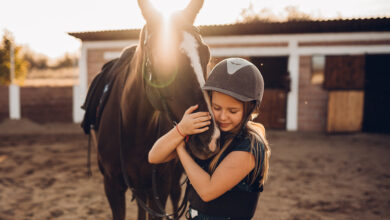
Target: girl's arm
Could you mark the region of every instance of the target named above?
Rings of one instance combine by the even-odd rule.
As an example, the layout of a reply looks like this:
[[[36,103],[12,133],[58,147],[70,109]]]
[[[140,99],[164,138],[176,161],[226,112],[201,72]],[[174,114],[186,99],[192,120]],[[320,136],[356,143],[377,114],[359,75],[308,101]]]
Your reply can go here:
[[[156,141],[151,150],[149,151],[148,158],[149,163],[155,164],[167,162],[174,158],[175,158],[175,150],[177,146],[181,143],[184,143],[183,138],[178,132],[176,128],[175,127],[172,129],[167,133]]]
[[[176,150],[180,160],[191,183],[198,194],[203,201],[207,202],[217,198],[238,184],[255,166],[255,158],[251,153],[242,151],[234,151],[228,154],[219,165],[211,176],[198,165],[192,158],[185,149],[184,144],[180,144]]]
[[[178,124],[167,133],[158,139],[153,146],[148,155],[148,159],[149,163],[154,163],[154,164],[167,162],[174,158],[175,158],[176,152],[175,150],[179,144],[184,144],[184,140],[183,140],[185,136],[200,133],[206,131],[210,122],[211,117],[208,112],[200,112],[192,113],[196,108],[197,110],[198,104],[187,109],[182,119],[179,124]]]

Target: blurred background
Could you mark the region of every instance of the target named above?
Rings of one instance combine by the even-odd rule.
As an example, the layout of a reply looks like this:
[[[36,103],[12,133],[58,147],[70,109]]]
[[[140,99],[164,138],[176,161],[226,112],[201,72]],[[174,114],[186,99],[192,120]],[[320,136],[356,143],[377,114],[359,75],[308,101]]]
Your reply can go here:
[[[390,85],[390,0],[335,0],[319,1],[297,0],[206,0],[195,22],[212,54],[208,70],[222,59],[234,56],[248,59],[260,69],[265,79],[265,93],[257,121],[265,125],[272,150],[270,178],[260,199],[255,219],[390,219],[390,213]],[[104,194],[102,182],[94,156],[92,160],[93,178],[85,176],[87,138],[79,126],[85,112],[80,108],[84,101],[89,85],[104,63],[119,56],[124,48],[137,43],[140,30],[145,23],[136,0],[86,0],[48,1],[8,0],[1,2],[0,29],[0,219],[111,219],[110,210]],[[168,12],[184,8],[190,0],[151,0],[160,11]],[[128,219],[136,219],[136,208],[134,202],[128,202]]]
[[[259,120],[269,128],[288,130],[339,132],[359,131],[378,132],[389,132],[390,119],[387,113],[390,109],[384,100],[390,93],[382,83],[388,80],[389,70],[386,66],[389,59],[389,19],[390,3],[385,0],[336,1],[318,2],[301,0],[289,1],[245,0],[241,1],[206,1],[195,22],[211,49],[212,58],[209,69],[218,61],[229,56],[239,56],[250,60],[258,66],[266,80],[266,94]],[[27,118],[37,122],[80,122],[84,112],[79,108],[83,101],[89,84],[105,62],[118,56],[124,47],[137,43],[140,28],[145,24],[136,1],[126,1],[116,0],[109,3],[105,1],[55,1],[41,0],[33,2],[17,0],[2,2],[5,10],[0,15],[1,44],[0,77],[1,104],[0,121],[10,118]],[[162,1],[152,0],[156,7],[166,13],[184,8],[189,1]]]

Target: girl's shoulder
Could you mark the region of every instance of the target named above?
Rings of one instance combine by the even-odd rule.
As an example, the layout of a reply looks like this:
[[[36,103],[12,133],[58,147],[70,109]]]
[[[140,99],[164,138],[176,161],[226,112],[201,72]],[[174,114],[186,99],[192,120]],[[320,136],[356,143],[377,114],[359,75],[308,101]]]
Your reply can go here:
[[[252,140],[253,142],[254,147],[261,147],[261,145],[263,145],[262,141],[257,139],[257,138],[251,136],[253,135],[249,134],[246,134],[243,136],[237,137],[233,142],[231,145],[231,151],[242,151],[251,152],[252,150]]]
[[[244,135],[246,136],[237,137],[233,142],[231,145],[231,151],[242,151],[251,152],[251,139],[248,135]]]

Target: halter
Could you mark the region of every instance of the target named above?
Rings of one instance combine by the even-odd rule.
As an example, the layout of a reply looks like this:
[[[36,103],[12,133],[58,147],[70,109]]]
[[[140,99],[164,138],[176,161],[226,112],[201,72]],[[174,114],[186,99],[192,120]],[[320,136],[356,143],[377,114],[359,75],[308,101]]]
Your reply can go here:
[[[160,84],[155,83],[152,81],[153,75],[149,53],[148,47],[148,43],[149,39],[152,35],[148,35],[148,30],[146,25],[145,28],[143,45],[144,51],[143,55],[142,70],[142,75],[144,87],[149,101],[155,109],[156,109],[167,114],[167,116],[173,127],[178,123],[174,119],[174,115],[171,110],[168,106],[166,100],[172,97],[167,97],[162,95],[161,90],[173,83],[178,73],[178,66],[176,65],[174,70],[170,77],[167,81]],[[199,29],[195,26],[187,24],[183,26],[183,29],[191,33],[195,33],[199,34]],[[199,42],[200,37],[195,34],[194,36]]]
[[[151,62],[148,54],[148,50],[146,48],[146,43],[144,46],[146,51],[145,52],[143,58],[142,72],[144,83],[145,81],[148,85],[159,89],[164,88],[170,85],[176,78],[178,72],[178,68],[176,64],[175,69],[175,70],[172,75],[172,76],[168,81],[161,84],[154,83],[152,80],[153,74],[151,70]]]
[[[166,113],[170,122],[171,122],[174,127],[176,123],[173,119],[173,114],[167,104],[166,99],[167,98],[160,94],[160,89],[164,88],[170,84],[175,80],[177,73],[177,67],[172,77],[166,82],[162,84],[156,84],[151,82],[152,73],[150,70],[150,60],[146,48],[148,37],[147,33],[147,29],[145,29],[145,39],[143,44],[145,51],[143,55],[142,73],[144,86],[148,99],[154,108],[162,112]],[[156,165],[153,166],[152,181],[152,187],[154,198],[156,199],[156,203],[160,211],[152,210],[139,196],[137,190],[131,186],[126,170],[123,153],[122,137],[122,112],[120,108],[120,139],[119,137],[120,145],[120,159],[122,172],[124,180],[128,188],[132,191],[133,197],[142,208],[151,215],[155,217],[164,217],[169,219],[173,219],[176,214],[179,218],[183,215],[187,207],[187,198],[188,188],[185,189],[184,197],[182,202],[178,208],[177,212],[171,214],[167,214],[164,209],[159,200],[156,184]],[[158,130],[160,133],[160,126]],[[193,25],[192,27],[197,30]],[[125,85],[126,81],[122,84]]]
[[[143,58],[142,70],[143,82],[147,97],[149,101],[153,107],[161,112],[165,112],[169,120],[173,126],[177,123],[173,120],[174,116],[167,104],[167,98],[161,94],[160,90],[170,85],[175,80],[178,73],[178,68],[176,64],[175,70],[169,80],[160,84],[155,83],[152,81],[153,73],[151,70],[151,63],[149,53],[147,46],[149,38],[147,31],[147,27],[145,27],[145,33],[143,45],[144,49]]]

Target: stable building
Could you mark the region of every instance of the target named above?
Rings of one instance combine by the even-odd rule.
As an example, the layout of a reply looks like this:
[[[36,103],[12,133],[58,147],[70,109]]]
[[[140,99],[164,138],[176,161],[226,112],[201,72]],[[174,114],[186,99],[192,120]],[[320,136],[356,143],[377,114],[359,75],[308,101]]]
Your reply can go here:
[[[258,120],[264,124],[266,128],[294,131],[345,132],[363,131],[368,132],[390,132],[390,25],[390,18],[373,18],[366,19],[311,21],[269,22],[259,22],[206,26],[199,26],[200,32],[210,48],[212,58],[210,63],[209,69],[219,61],[227,57],[240,57],[250,60],[259,68],[263,75],[265,82],[265,92]],[[81,122],[84,113],[79,107],[83,103],[89,83],[100,70],[103,64],[112,59],[120,56],[121,51],[127,46],[137,44],[140,30],[135,29],[68,33],[82,41],[81,54],[79,64],[80,70],[79,85],[74,86],[73,93],[73,122]]]

